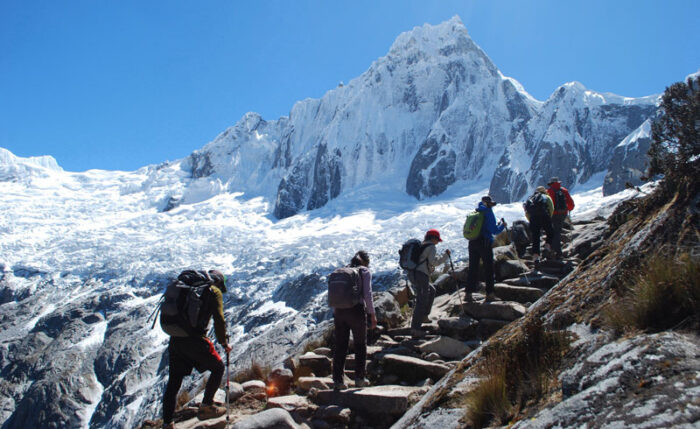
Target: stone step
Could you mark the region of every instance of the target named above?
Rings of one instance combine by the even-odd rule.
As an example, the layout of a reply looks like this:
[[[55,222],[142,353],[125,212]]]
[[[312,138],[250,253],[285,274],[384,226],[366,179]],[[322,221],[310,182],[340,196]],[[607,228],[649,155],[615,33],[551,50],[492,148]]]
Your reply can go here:
[[[307,367],[312,371],[314,375],[320,377],[324,377],[330,375],[331,373],[332,362],[330,358],[326,356],[313,353],[314,352],[307,352],[307,353],[299,357],[299,363],[300,367]]]
[[[442,335],[446,335],[458,339],[464,340],[476,337],[478,325],[478,321],[466,315],[462,317],[451,317],[442,319],[438,321],[440,329],[439,333]]]
[[[296,383],[299,390],[303,392],[308,392],[311,388],[315,388],[320,390],[324,390],[332,388],[333,382],[332,377],[299,377]]]
[[[529,303],[533,303],[539,299],[544,293],[541,289],[532,287],[522,286],[513,286],[501,283],[497,283],[494,287],[495,294],[501,299],[508,301],[515,301],[522,304]]]
[[[337,405],[341,407],[349,408],[362,414],[368,415],[387,414],[395,416],[400,416],[428,390],[426,388],[391,385],[377,386],[364,388],[350,389],[340,391],[326,390],[316,392],[310,399],[317,404],[322,405]]]
[[[560,278],[540,273],[532,272],[530,273],[524,274],[517,278],[503,280],[501,283],[513,286],[522,286],[539,288],[544,290],[548,290],[559,282]]]
[[[383,369],[385,374],[393,374],[399,376],[400,380],[410,383],[416,383],[429,378],[436,382],[450,370],[448,366],[441,364],[427,361],[417,358],[408,356],[393,354],[386,354],[382,360]]]
[[[440,336],[417,347],[422,353],[437,353],[441,358],[452,359],[461,359],[473,350],[473,349],[463,342],[457,340],[447,336]]]
[[[472,317],[481,321],[481,319],[494,319],[508,321],[513,321],[523,316],[527,310],[522,304],[511,301],[496,301],[489,303],[465,303],[463,306],[465,313]]]
[[[294,394],[290,395],[280,396],[268,398],[266,406],[268,409],[273,408],[281,408],[285,410],[290,412],[294,411],[298,409],[308,409],[313,408],[314,411],[316,407],[304,396]]]

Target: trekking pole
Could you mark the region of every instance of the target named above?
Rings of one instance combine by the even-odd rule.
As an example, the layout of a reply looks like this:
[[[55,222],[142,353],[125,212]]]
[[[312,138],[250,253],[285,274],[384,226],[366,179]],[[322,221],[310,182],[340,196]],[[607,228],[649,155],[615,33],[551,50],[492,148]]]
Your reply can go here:
[[[456,284],[455,286],[455,290],[458,296],[460,302],[460,306],[461,314],[464,315],[464,310],[463,306],[464,304],[461,297],[461,294]],[[449,254],[448,252],[448,256],[451,268],[453,274],[454,276],[455,271],[450,252]]]
[[[229,393],[230,395],[230,375],[229,371],[230,363],[230,351],[226,351],[226,413],[227,411],[226,420],[226,426],[228,427],[229,422],[230,418],[230,404],[229,402],[230,398]],[[230,335],[226,335],[227,345],[229,344]]]

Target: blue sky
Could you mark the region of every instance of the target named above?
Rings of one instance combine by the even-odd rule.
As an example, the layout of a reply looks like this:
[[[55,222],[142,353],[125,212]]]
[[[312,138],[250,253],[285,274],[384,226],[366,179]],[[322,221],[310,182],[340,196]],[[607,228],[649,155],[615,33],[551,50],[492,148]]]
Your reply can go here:
[[[544,101],[559,85],[576,79],[592,90],[636,97],[663,92],[665,87],[700,69],[700,0],[571,0],[388,1],[384,0],[326,1],[285,0],[235,1],[104,1],[0,0],[0,145],[20,156],[53,155],[65,170],[80,171],[93,168],[129,170],[183,157],[204,145],[250,110],[272,120],[287,114],[296,100],[321,97],[326,91],[363,73],[376,58],[385,55],[398,34],[425,23],[437,24],[459,14],[471,36],[505,75],[515,78],[536,98]]]

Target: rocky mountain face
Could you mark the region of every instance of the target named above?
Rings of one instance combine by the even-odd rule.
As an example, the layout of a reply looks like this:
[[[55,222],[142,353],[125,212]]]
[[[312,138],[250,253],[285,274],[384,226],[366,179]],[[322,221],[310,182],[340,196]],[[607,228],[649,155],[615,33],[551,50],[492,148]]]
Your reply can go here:
[[[503,75],[483,51],[473,42],[458,17],[439,25],[418,27],[398,37],[387,55],[375,61],[366,72],[346,85],[332,90],[320,99],[309,99],[296,103],[288,116],[269,122],[251,112],[203,148],[186,158],[182,164],[194,177],[220,180],[228,190],[267,196],[275,201],[274,214],[279,218],[322,207],[330,200],[360,187],[376,184],[420,199],[440,195],[452,186],[475,184],[490,186],[490,192],[501,202],[517,201],[552,176],[558,176],[571,190],[595,173],[607,170],[615,147],[656,111],[656,96],[634,99],[589,91],[577,82],[562,85],[546,102],[537,101],[516,81]]]

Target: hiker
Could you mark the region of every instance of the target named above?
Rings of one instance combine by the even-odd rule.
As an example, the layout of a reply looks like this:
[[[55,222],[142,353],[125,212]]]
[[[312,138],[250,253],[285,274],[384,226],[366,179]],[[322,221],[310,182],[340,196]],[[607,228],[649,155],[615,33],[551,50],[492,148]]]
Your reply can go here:
[[[479,261],[483,261],[486,287],[486,297],[485,302],[491,302],[496,300],[494,289],[494,266],[492,245],[493,245],[494,236],[500,233],[506,228],[507,224],[503,219],[497,224],[492,208],[497,204],[489,195],[483,197],[477,206],[476,211],[484,215],[479,235],[474,239],[469,240],[468,251],[469,249],[469,263],[467,281],[465,286],[466,298],[468,302],[472,301],[471,292],[477,290],[479,270]]]
[[[529,197],[523,205],[527,217],[530,223],[530,229],[532,236],[532,257],[537,267],[540,261],[540,234],[543,229],[546,234],[545,247],[550,250],[553,237],[552,222],[551,217],[554,209],[553,203],[544,186],[538,186],[532,196]]]
[[[174,429],[173,415],[175,410],[177,395],[183,380],[195,368],[201,373],[205,371],[210,371],[210,375],[206,385],[202,402],[198,410],[197,415],[200,420],[204,420],[222,416],[227,408],[213,405],[214,396],[220,385],[224,373],[225,367],[211,340],[206,335],[206,328],[212,317],[214,321],[214,328],[217,341],[221,344],[227,354],[231,351],[231,347],[227,342],[225,321],[223,311],[223,295],[226,291],[225,278],[221,271],[211,270],[207,273],[211,284],[202,295],[203,302],[198,319],[203,321],[205,328],[197,330],[191,330],[190,336],[171,336],[168,348],[169,356],[169,377],[163,400],[163,428],[168,429]]]
[[[568,215],[568,213],[574,209],[574,202],[570,195],[568,190],[561,185],[558,177],[552,177],[549,182],[547,192],[553,203],[554,209],[552,216],[553,238],[551,243],[554,259],[560,259],[563,257],[561,241],[561,234],[564,222]]]
[[[347,387],[344,382],[344,370],[349,341],[349,335],[351,331],[354,339],[355,365],[355,387],[365,387],[370,384],[366,377],[367,329],[367,315],[370,319],[370,329],[376,329],[377,321],[372,296],[372,280],[369,268],[370,258],[366,251],[360,250],[353,257],[349,265],[351,277],[360,277],[353,282],[359,281],[359,290],[356,298],[344,298],[351,302],[346,305],[336,305],[335,298],[331,297],[331,284],[334,280],[335,272],[348,271],[346,266],[337,270],[329,277],[329,303],[333,307],[334,321],[335,345],[333,359],[333,390],[341,390]]]
[[[436,293],[436,289],[430,282],[430,275],[435,269],[435,267],[445,263],[451,254],[449,249],[446,249],[440,257],[437,257],[436,245],[442,241],[438,229],[431,229],[426,232],[420,248],[421,252],[415,269],[408,272],[408,279],[413,284],[416,296],[416,301],[413,313],[410,327],[412,336],[417,337],[421,337],[425,335],[420,326],[428,316],[431,310]]]

